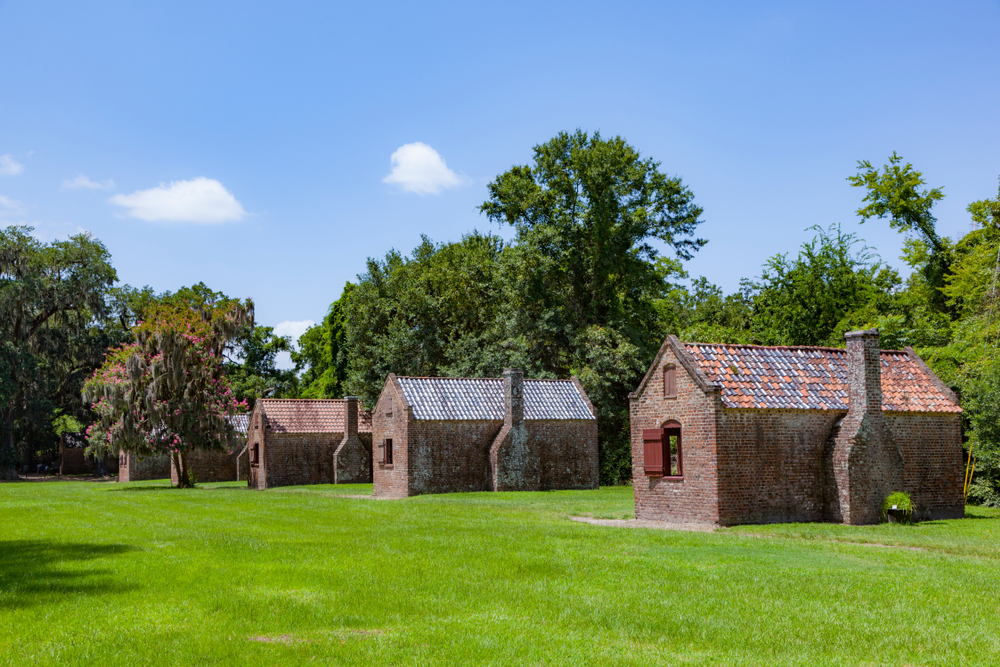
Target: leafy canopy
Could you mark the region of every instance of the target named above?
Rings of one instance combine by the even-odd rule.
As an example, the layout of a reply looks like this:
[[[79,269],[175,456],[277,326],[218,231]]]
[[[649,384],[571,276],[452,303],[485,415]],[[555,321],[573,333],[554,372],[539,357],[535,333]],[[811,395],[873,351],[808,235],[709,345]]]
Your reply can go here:
[[[185,303],[163,303],[152,308],[144,321],[134,328],[135,342],[110,351],[104,364],[85,384],[84,396],[100,419],[88,431],[88,451],[98,457],[126,450],[142,455],[170,454],[178,473],[178,486],[193,485],[185,455],[193,448],[222,449],[235,447],[238,441],[234,429],[226,418],[246,410],[246,404],[235,400],[223,367],[223,353],[227,344],[253,320],[252,302],[242,304],[227,300],[223,305],[193,307]]]

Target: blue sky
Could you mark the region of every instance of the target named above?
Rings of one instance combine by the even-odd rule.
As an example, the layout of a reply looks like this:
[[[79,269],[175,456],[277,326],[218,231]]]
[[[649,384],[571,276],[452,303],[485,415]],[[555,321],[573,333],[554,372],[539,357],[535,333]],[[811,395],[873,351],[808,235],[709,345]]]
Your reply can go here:
[[[364,270],[365,259],[395,248],[408,253],[425,233],[436,241],[456,240],[472,229],[501,231],[476,212],[490,180],[513,165],[529,162],[532,146],[573,128],[621,136],[689,185],[705,212],[700,234],[710,242],[687,267],[731,291],[776,252],[794,252],[814,225],[844,224],[896,266],[902,239],[883,222],[856,223],[861,193],[845,183],[860,158],[880,164],[895,150],[947,194],[937,211],[941,233],[958,236],[968,230],[967,203],[996,195],[1000,164],[1000,8],[998,2],[679,3],[211,3],[51,3],[0,1],[0,224],[32,224],[42,239],[87,229],[109,246],[121,281],[162,291],[201,281],[228,294],[256,299],[258,322],[294,332],[296,322],[319,321],[346,282]]]

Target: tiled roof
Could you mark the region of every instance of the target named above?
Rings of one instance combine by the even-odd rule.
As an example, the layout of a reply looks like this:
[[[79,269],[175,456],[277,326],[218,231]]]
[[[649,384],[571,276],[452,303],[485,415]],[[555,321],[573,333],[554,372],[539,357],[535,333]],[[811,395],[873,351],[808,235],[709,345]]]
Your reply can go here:
[[[342,399],[258,399],[268,428],[275,432],[288,433],[344,433],[346,402]],[[371,416],[370,412],[359,409],[358,432],[371,432]]]
[[[499,378],[472,379],[468,378],[425,378],[399,377],[399,381],[407,401],[413,409],[414,418],[421,420],[504,420],[503,380]],[[568,380],[540,380],[524,379],[524,419],[529,420],[590,420],[594,418],[586,401],[574,383]]]
[[[227,417],[228,420],[238,434],[245,437],[247,435],[250,415],[248,414],[238,414]]]
[[[770,347],[684,343],[684,347],[694,358],[709,381],[722,387],[722,405],[731,408],[762,408],[848,410],[849,404],[846,349],[807,347]],[[880,355],[884,411],[961,412],[961,408],[939,389],[915,359],[905,352],[883,350]]]

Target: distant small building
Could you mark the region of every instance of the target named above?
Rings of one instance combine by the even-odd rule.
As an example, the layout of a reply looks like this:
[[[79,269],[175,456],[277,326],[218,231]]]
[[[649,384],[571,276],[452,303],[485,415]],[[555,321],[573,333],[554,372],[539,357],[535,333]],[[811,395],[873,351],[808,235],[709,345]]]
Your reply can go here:
[[[373,474],[374,494],[380,497],[404,497],[420,494],[464,491],[507,490],[597,489],[599,474],[596,412],[578,380],[524,380],[522,371],[507,369],[502,378],[432,378],[388,376],[373,415],[373,436],[376,458]]]
[[[63,475],[118,474],[118,461],[115,457],[107,456],[100,460],[85,454],[86,442],[83,433],[76,433],[64,432],[60,438],[59,453],[59,473]]]
[[[171,462],[168,455],[164,454],[141,457],[132,452],[121,451],[119,455],[118,476],[118,482],[130,482],[147,480],[166,479],[171,477]]]
[[[909,347],[902,351],[880,350],[877,330],[846,333],[847,349],[684,343],[672,335],[664,343],[642,382],[630,396],[634,496],[636,519],[723,524],[826,521],[862,525],[879,521],[882,501],[891,492],[904,491],[912,495],[918,520],[964,517],[961,411],[957,397]]]
[[[249,414],[239,414],[227,417],[227,421],[232,425],[240,440],[233,450],[214,450],[192,449],[186,455],[187,462],[196,482],[215,482],[236,481],[247,478],[246,468],[241,478],[240,473],[240,456],[245,448],[246,437],[249,420]],[[176,469],[171,459],[170,466],[171,484],[177,484],[178,478]]]
[[[248,487],[258,489],[295,485],[341,483],[371,483],[372,436],[370,412],[359,410],[359,403],[356,397],[341,399],[258,399],[250,418],[246,449],[249,467]]]

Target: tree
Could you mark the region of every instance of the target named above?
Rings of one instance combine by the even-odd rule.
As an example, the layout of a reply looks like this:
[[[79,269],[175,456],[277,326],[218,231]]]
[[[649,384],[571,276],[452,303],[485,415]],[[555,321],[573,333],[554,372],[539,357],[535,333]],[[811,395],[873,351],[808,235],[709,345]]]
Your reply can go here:
[[[500,330],[508,300],[502,289],[505,273],[504,242],[499,237],[474,233],[455,243],[436,245],[425,237],[409,258],[391,250],[383,260],[368,259],[368,269],[351,292],[346,310],[347,388],[369,405],[373,405],[389,372],[405,375],[432,376],[464,375],[468,376],[499,375],[505,365],[519,361],[505,336]]]
[[[656,243],[667,245],[680,259],[689,259],[706,241],[694,237],[702,211],[681,179],[663,174],[657,161],[643,157],[621,137],[607,139],[578,130],[573,134],[562,132],[546,143],[534,146],[533,164],[513,167],[489,184],[489,199],[479,208],[493,222],[514,227],[518,234],[509,254],[507,285],[512,287],[507,334],[521,346],[521,355],[535,361],[542,372],[557,376],[576,374],[588,378],[585,386],[599,412],[602,480],[606,483],[630,478],[627,394],[636,386],[662,339],[654,300],[663,296],[665,283],[655,264],[661,253]],[[613,381],[596,383],[595,364]]]
[[[902,158],[894,152],[881,172],[866,160],[858,162],[858,174],[847,178],[852,186],[866,188],[866,195],[863,201],[869,203],[857,211],[863,222],[873,217],[881,219],[889,216],[891,228],[904,233],[916,235],[915,243],[911,243],[908,257],[912,260],[911,265],[919,269],[931,291],[930,297],[933,308],[943,312],[947,307],[946,298],[942,291],[946,282],[946,277],[950,272],[950,246],[936,233],[936,219],[931,212],[935,202],[944,198],[942,188],[920,189],[925,183],[921,172],[916,171],[910,162],[901,167]]]
[[[110,313],[104,296],[117,278],[107,249],[89,234],[74,235],[67,240],[45,244],[32,237],[30,227],[8,227],[0,232],[0,397],[0,478],[16,478],[17,445],[21,446],[20,459],[25,460],[31,440],[51,431],[59,400],[78,402],[78,390],[86,373],[96,365],[95,356],[108,339],[97,327]]]
[[[219,305],[192,308],[189,303],[164,303],[152,308],[134,329],[135,342],[109,351],[105,362],[85,384],[84,397],[98,416],[98,421],[88,429],[88,453],[97,457],[126,450],[142,455],[169,454],[178,473],[178,487],[189,487],[195,484],[187,464],[187,452],[194,448],[223,449],[238,444],[237,435],[226,417],[246,411],[246,403],[235,400],[222,363],[226,345],[253,321],[253,304],[227,300]]]
[[[523,263],[532,287],[542,287],[556,294],[558,316],[567,328],[613,323],[617,326],[635,324],[633,315],[648,316],[648,295],[656,293],[662,283],[652,264],[660,253],[651,241],[657,240],[673,248],[678,256],[688,260],[706,241],[691,238],[700,222],[701,208],[694,204],[692,192],[677,178],[661,174],[658,162],[642,156],[619,136],[606,141],[597,133],[591,135],[579,130],[572,134],[563,132],[546,143],[534,147],[534,165],[515,166],[489,183],[489,199],[479,208],[493,223],[512,225],[518,232],[518,246],[529,251]]]
[[[760,343],[770,345],[841,345],[843,333],[863,323],[858,320],[870,320],[892,313],[892,296],[900,281],[898,274],[875,257],[867,246],[854,250],[859,241],[855,235],[843,232],[836,225],[825,231],[816,226],[817,235],[813,240],[802,245],[799,255],[792,261],[784,254],[776,255],[768,260],[759,281],[744,281],[744,289],[753,303],[753,337]]]
[[[286,336],[276,336],[271,327],[247,325],[237,334],[226,350],[227,359],[225,365],[227,379],[237,400],[247,402],[251,411],[256,399],[269,395],[277,397],[298,395],[298,381],[294,371],[277,369],[276,358],[278,353],[292,351],[290,338]]]
[[[347,309],[354,286],[351,282],[347,282],[339,299],[332,304],[324,321],[319,325],[309,328],[299,339],[297,350],[292,350],[291,355],[298,371],[305,369],[300,379],[302,387],[301,396],[305,398],[341,398],[346,392],[348,353],[346,345],[347,327]]]

